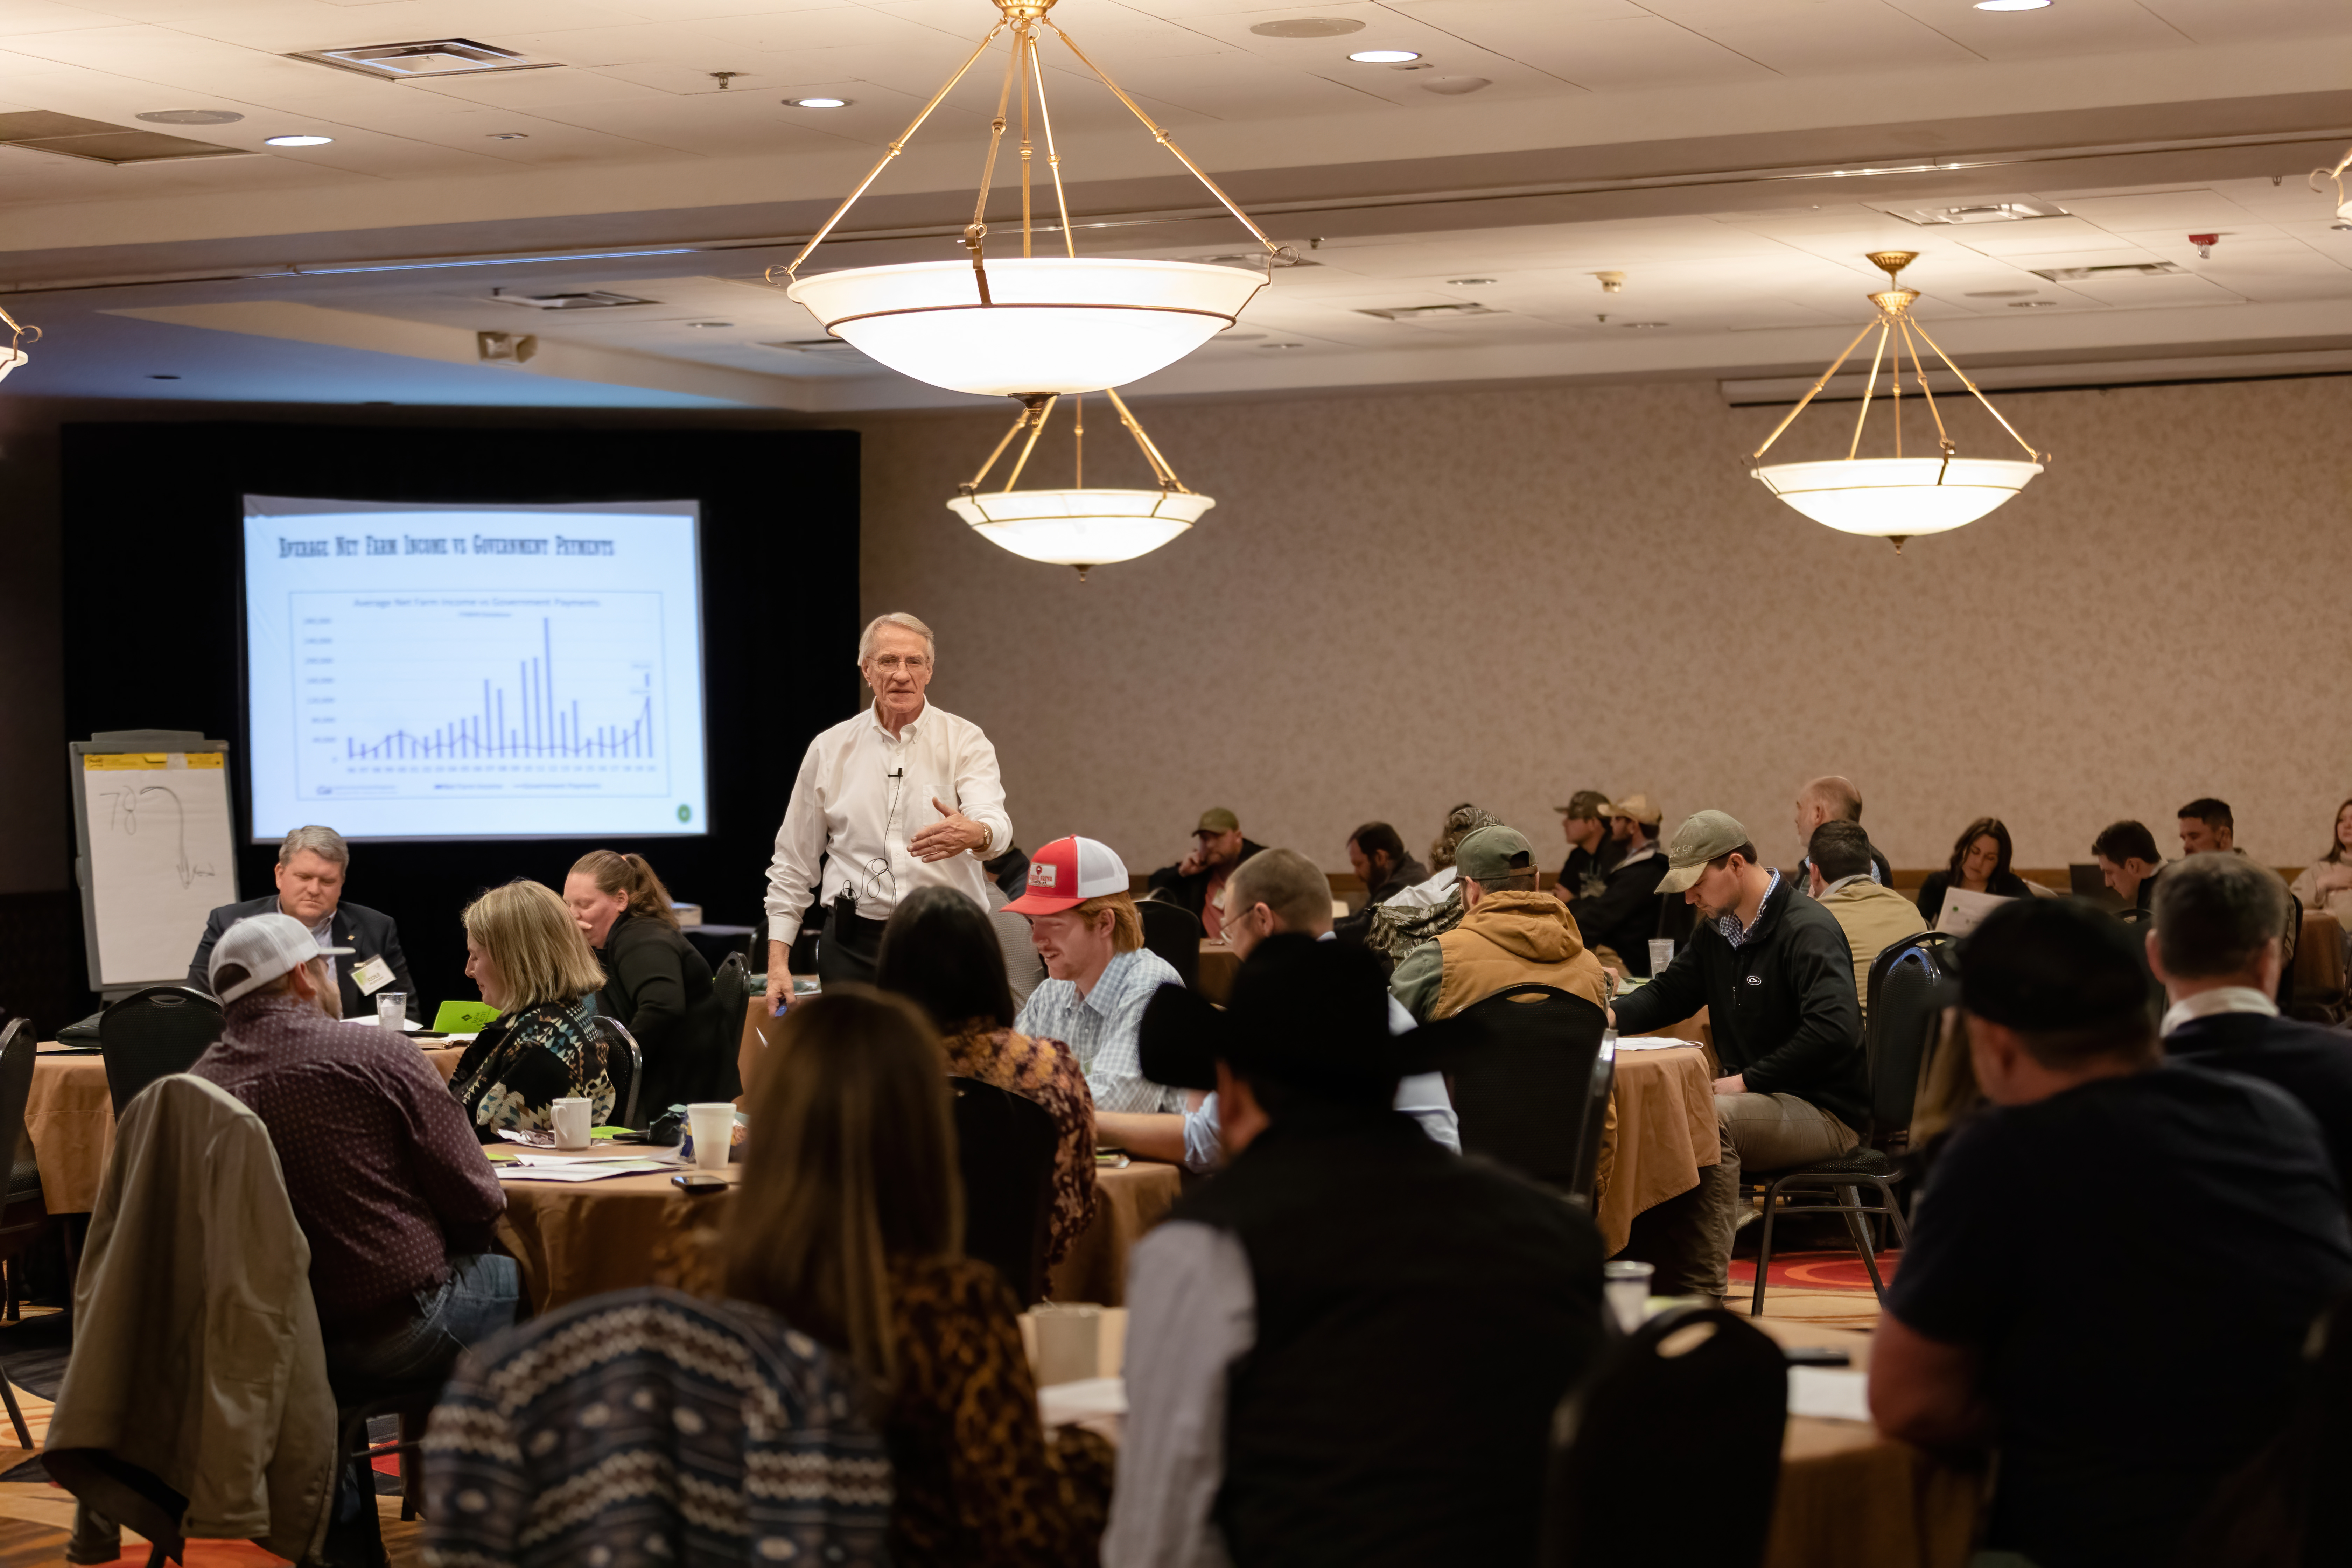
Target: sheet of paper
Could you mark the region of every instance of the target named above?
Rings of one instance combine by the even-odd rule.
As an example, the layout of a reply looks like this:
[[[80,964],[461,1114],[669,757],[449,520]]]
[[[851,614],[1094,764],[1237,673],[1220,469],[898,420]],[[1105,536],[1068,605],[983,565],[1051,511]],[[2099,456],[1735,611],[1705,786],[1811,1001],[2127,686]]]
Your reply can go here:
[[[1659,1050],[1687,1047],[1697,1048],[1700,1042],[1664,1037],[1621,1037],[1614,1043],[1618,1052],[1649,1050]]]
[[[1954,888],[1948,889],[1936,925],[1937,931],[1964,936],[1975,928],[1992,910],[2008,901],[2006,898]]]
[[[1122,1377],[1090,1379],[1047,1386],[1039,1390],[1039,1405],[1044,1422],[1049,1427],[1097,1417],[1125,1415],[1128,1406]]]
[[[1866,1372],[1848,1369],[1793,1366],[1789,1369],[1788,1412],[1792,1415],[1864,1422],[1871,1420],[1868,1404],[1868,1380]]]
[[[494,1166],[495,1173],[503,1181],[535,1181],[581,1183],[634,1174],[657,1173],[677,1169],[675,1165],[648,1160],[605,1162],[574,1160],[545,1163],[521,1163],[527,1156],[518,1156],[518,1163]]]
[[[375,1016],[359,1017],[348,1017],[340,1021],[356,1026],[382,1028],[381,1022]],[[404,1032],[413,1033],[420,1031],[424,1026],[413,1019],[403,1019],[403,1028]]]

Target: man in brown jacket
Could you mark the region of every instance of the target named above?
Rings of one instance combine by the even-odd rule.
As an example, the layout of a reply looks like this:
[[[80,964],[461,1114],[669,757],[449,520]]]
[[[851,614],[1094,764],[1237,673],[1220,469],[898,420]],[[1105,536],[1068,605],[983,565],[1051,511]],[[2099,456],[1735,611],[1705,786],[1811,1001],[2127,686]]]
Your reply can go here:
[[[1606,1006],[1603,969],[1585,946],[1575,917],[1552,895],[1539,890],[1532,846],[1516,828],[1499,826],[1478,829],[1462,841],[1454,853],[1465,912],[1460,924],[1405,957],[1391,978],[1391,994],[1420,1024],[1447,1017],[1513,984],[1547,984]]]

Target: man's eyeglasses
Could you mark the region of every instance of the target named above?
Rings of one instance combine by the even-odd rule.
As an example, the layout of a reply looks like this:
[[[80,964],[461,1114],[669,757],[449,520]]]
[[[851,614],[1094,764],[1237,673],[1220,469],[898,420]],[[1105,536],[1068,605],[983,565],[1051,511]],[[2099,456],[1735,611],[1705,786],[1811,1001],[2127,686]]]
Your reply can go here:
[[[882,674],[888,675],[898,673],[902,668],[909,673],[919,673],[930,668],[931,660],[928,656],[911,656],[902,658],[898,656],[879,656],[869,660],[874,668]]]

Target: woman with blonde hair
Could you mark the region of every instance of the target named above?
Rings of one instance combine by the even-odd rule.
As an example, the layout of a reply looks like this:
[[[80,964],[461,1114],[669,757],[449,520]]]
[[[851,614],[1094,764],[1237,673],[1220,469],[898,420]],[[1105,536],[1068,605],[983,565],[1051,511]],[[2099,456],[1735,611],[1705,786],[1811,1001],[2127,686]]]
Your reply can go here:
[[[1110,1490],[1108,1445],[1073,1430],[1048,1443],[1010,1288],[993,1267],[961,1256],[961,1204],[945,1062],[937,1036],[912,1004],[852,984],[836,986],[785,1014],[749,1106],[751,1142],[719,1247],[719,1285],[728,1297],[765,1305],[852,1363],[871,1386],[896,1475],[889,1546],[897,1568],[1057,1568],[1093,1563]]]
[[[588,1097],[595,1124],[610,1123],[617,1098],[604,1044],[583,1002],[604,984],[604,974],[562,900],[544,885],[520,879],[480,895],[462,914],[468,952],[466,973],[478,985],[483,1001],[499,1009],[500,1016],[481,1030],[462,1058],[450,1085],[482,1142],[494,1142],[499,1130],[552,1130],[551,1102],[558,1098]]]
[[[737,1090],[724,1070],[731,1062],[740,1017],[729,1027],[714,989],[710,964],[681,932],[668,891],[644,857],[600,848],[580,858],[566,878],[562,899],[607,978],[596,1000],[599,1012],[624,1023],[641,1047],[645,1082],[636,1098],[641,1117],[651,1118],[673,1103],[731,1098]]]

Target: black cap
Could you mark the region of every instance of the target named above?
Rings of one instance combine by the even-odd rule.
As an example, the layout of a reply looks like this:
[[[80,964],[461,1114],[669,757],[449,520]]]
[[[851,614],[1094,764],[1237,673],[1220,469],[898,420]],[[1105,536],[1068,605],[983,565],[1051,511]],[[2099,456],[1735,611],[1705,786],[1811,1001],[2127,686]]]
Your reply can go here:
[[[2053,1032],[2114,1023],[2148,1008],[2149,981],[2131,927],[2088,902],[2073,898],[2011,900],[1986,916],[1961,945],[1961,1005],[1968,1013],[2021,1032]]]
[[[1164,984],[1147,1006],[1139,1026],[1139,1051],[1142,1076],[1155,1082],[1187,1089],[1213,1089],[1220,1059],[1240,1071],[1266,1077],[1307,1094],[1357,1100],[1391,1093],[1404,1070],[1419,1070],[1417,1058],[1444,1047],[1451,1031],[1438,1025],[1399,1037],[1390,1035],[1387,991],[1378,960],[1359,945],[1286,932],[1262,940],[1235,973],[1228,1004],[1223,1010],[1181,987]]]

